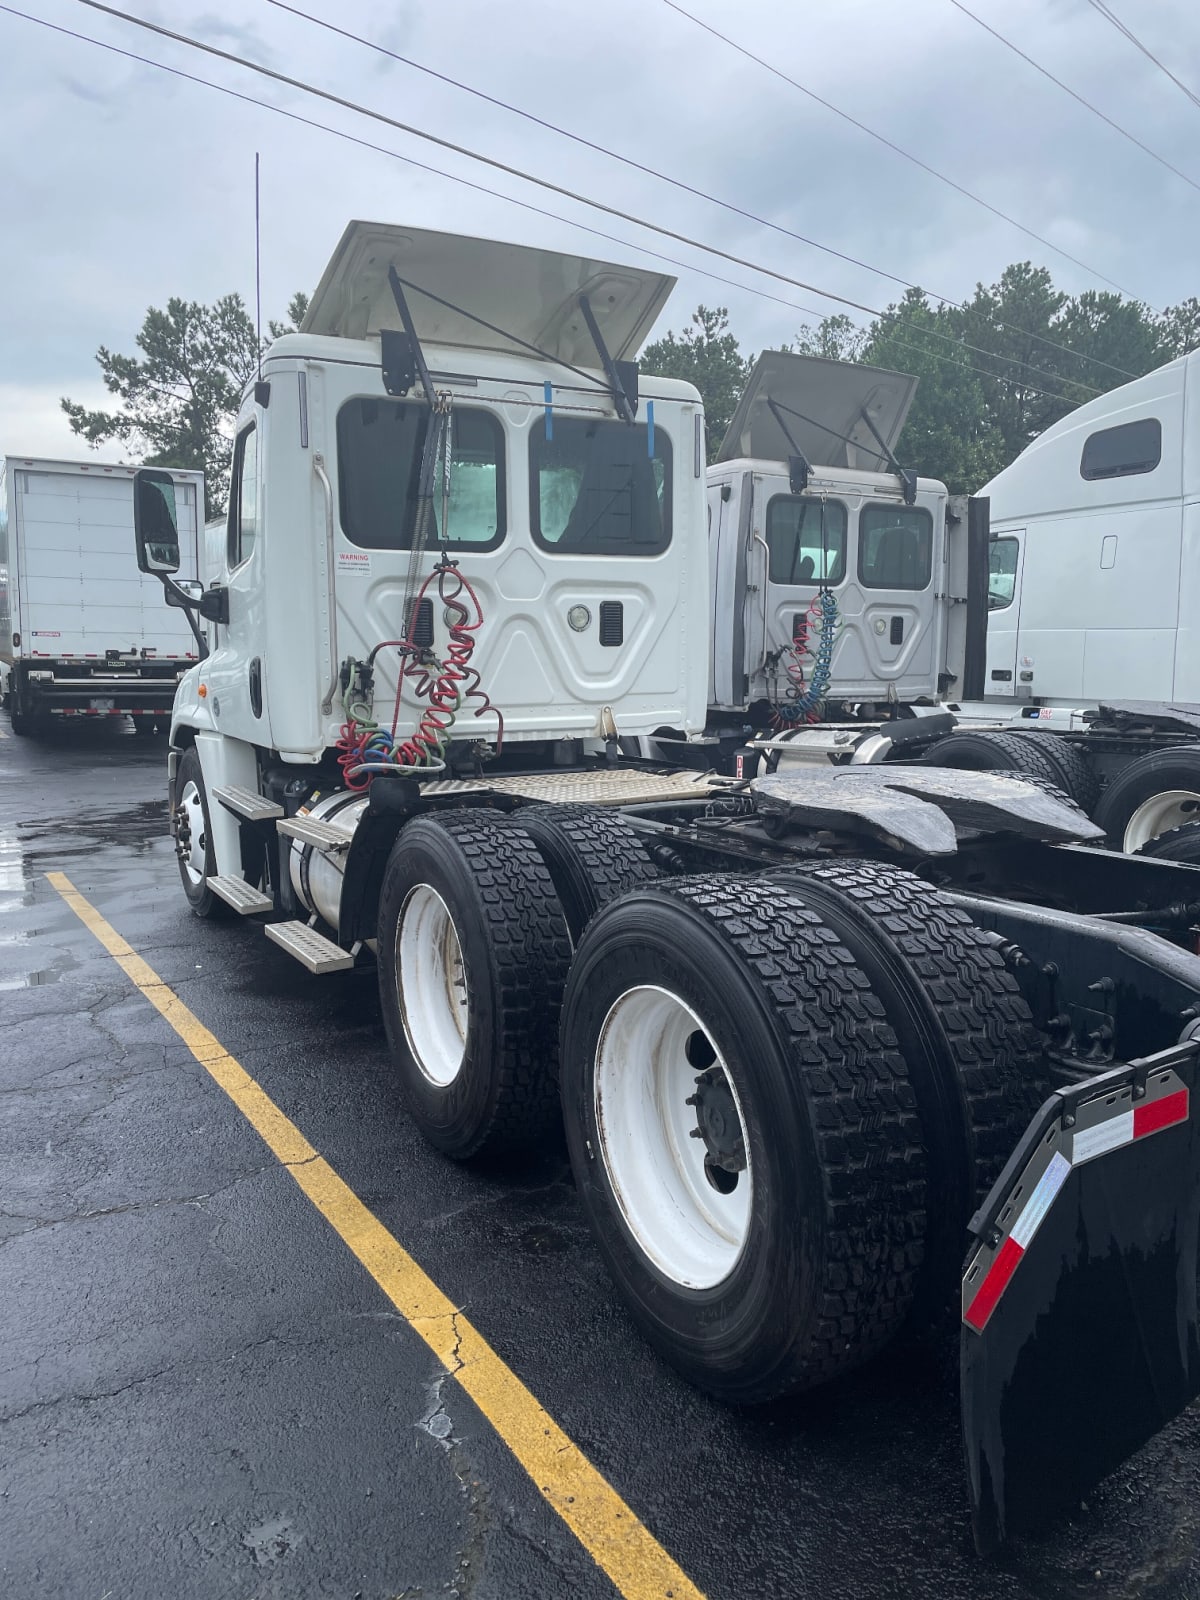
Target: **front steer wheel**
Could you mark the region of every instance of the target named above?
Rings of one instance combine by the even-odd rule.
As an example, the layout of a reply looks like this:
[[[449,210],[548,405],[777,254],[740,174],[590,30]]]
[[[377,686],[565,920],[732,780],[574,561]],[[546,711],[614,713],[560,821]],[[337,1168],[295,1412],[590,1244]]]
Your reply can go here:
[[[519,826],[483,809],[419,817],[403,828],[388,860],[381,891],[378,926],[378,959],[381,1006],[392,1058],[411,1113],[425,1138],[445,1153],[460,1160],[478,1153],[535,1147],[555,1135],[559,1121],[556,1075],[557,1025],[570,953],[567,926],[548,871],[533,840]]]
[[[578,1190],[609,1270],[645,1335],[683,1376],[725,1399],[752,1404],[821,1383],[875,1355],[902,1325],[912,1302],[927,1222],[925,1150],[908,1072],[880,1003],[857,964],[821,917],[767,882],[718,876],[672,880],[632,893],[597,913],[580,941],[564,1001],[561,1060],[564,1119]]]
[[[212,839],[209,807],[200,760],[195,746],[191,746],[181,755],[176,776],[176,798],[172,827],[183,889],[194,914],[205,919],[219,919],[230,915],[229,907],[208,888],[208,879],[216,875],[215,853]]]

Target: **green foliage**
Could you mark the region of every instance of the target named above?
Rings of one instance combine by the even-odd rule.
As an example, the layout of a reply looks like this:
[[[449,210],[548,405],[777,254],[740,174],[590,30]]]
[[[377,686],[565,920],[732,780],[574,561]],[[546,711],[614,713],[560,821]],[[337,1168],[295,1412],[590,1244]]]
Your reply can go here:
[[[640,355],[640,365],[646,373],[692,382],[704,400],[709,459],[713,460],[730,422],[741,392],[749,375],[752,359],[743,357],[736,339],[728,330],[728,314],[726,308],[711,309],[701,305],[692,316],[692,326],[677,334],[671,330],[661,339],[645,347]]]
[[[222,514],[228,496],[230,442],[243,389],[255,371],[261,352],[253,323],[239,294],[229,294],[211,306],[170,298],[165,310],[150,308],[136,339],[142,358],[120,355],[102,346],[96,354],[106,388],[122,403],[119,411],[90,410],[65,398],[61,402],[73,431],[94,447],[115,439],[130,445],[148,465],[204,470],[207,517]],[[270,323],[272,339],[294,329],[307,307],[307,296],[298,293],[288,306],[289,323]]]
[[[1073,298],[1056,289],[1047,270],[1027,262],[1010,265],[993,286],[977,285],[973,298],[961,306],[932,305],[919,290],[910,290],[864,330],[842,315],[826,318],[816,328],[806,327],[783,349],[868,363],[916,375],[921,381],[901,440],[901,459],[924,475],[942,479],[954,493],[975,491],[1058,419],[1099,395],[1200,346],[1200,300],[1194,297],[1158,315],[1142,303],[1111,293],[1088,290]]]

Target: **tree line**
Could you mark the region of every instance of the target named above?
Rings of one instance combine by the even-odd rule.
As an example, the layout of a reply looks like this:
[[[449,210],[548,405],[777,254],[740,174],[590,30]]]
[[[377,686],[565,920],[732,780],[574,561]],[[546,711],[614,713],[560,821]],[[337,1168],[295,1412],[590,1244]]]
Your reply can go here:
[[[898,451],[905,466],[946,482],[952,493],[975,492],[1048,427],[1083,403],[1200,346],[1200,299],[1193,297],[1160,313],[1118,294],[1087,291],[1073,297],[1056,288],[1047,270],[1025,262],[1011,265],[990,288],[979,283],[971,300],[961,305],[935,304],[916,288],[864,327],[842,313],[802,328],[775,348],[834,359],[867,363],[914,375],[920,380]],[[641,357],[643,370],[694,382],[705,399],[710,461],[718,449],[755,358],[743,355],[725,309],[699,306],[689,327],[646,346]]]
[[[776,348],[880,366],[914,375],[920,380],[898,452],[905,465],[947,483],[952,493],[976,491],[1054,422],[1083,403],[1200,346],[1200,299],[1193,297],[1160,313],[1119,294],[1089,290],[1073,297],[1056,288],[1047,270],[1026,262],[1010,265],[993,286],[978,285],[971,300],[961,305],[936,304],[915,288],[864,327],[842,313],[800,328]],[[121,356],[102,346],[96,354],[105,386],[121,403],[119,411],[91,410],[64,397],[62,404],[73,431],[93,446],[119,440],[150,465],[205,471],[207,516],[220,515],[228,496],[229,449],[241,395],[265,350],[240,295],[229,294],[210,306],[172,298],[165,310],[150,308],[136,338],[140,356]],[[718,449],[755,358],[743,353],[724,309],[700,305],[687,326],[645,346],[640,357],[643,372],[692,381],[705,400],[710,460]],[[285,320],[269,323],[271,340],[300,326],[309,298],[298,292],[289,303]]]

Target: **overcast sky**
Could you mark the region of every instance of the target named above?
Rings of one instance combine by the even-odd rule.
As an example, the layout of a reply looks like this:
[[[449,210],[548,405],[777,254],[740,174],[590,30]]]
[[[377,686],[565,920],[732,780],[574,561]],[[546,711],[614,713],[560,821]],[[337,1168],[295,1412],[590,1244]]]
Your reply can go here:
[[[510,0],[297,0],[299,6],[765,218],[954,299],[1027,257],[1047,266],[1063,289],[1103,288],[1099,273],[1158,308],[1200,292],[1200,193],[1108,129],[944,0],[684,1],[690,10],[1088,265],[1085,272],[889,151],[656,0]],[[658,331],[683,325],[697,302],[726,306],[745,350],[777,344],[836,304],[681,247],[339,109],[66,0],[13,0],[36,16],[271,102],[558,214],[552,219],[0,11],[0,181],[5,199],[0,250],[0,453],[87,456],[59,409],[59,396],[104,404],[94,353],[100,344],[130,354],[145,311],[175,295],[206,302],[235,289],[253,305],[253,161],[262,152],[263,317],[281,314],[293,290],[312,290],[347,220],[356,217],[471,233],[652,265],[658,248],[686,263]],[[877,307],[899,296],[902,286],[692,197],[258,0],[123,0],[126,8],[778,271]],[[1200,184],[1200,111],[1084,0],[969,0],[972,9]],[[1192,87],[1200,90],[1200,14],[1193,0],[1113,0],[1113,9]],[[738,281],[736,289],[701,275],[704,268]],[[588,222],[623,242],[595,239]]]

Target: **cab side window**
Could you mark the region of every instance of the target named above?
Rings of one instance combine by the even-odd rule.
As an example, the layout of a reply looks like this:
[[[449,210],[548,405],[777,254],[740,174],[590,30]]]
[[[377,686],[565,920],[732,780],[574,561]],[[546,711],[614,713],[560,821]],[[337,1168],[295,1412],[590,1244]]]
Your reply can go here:
[[[258,518],[258,438],[256,426],[252,424],[238,436],[234,456],[228,524],[228,563],[230,571],[241,565],[250,557],[256,541]]]

